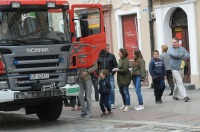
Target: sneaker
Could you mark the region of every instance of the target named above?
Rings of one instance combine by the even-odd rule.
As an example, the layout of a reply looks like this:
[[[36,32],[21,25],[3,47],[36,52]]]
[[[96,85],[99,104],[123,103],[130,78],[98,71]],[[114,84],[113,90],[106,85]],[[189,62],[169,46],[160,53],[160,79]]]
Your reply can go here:
[[[106,116],[107,116],[106,112],[103,112],[101,115],[101,117]]]
[[[136,106],[135,108],[134,106],[134,110],[138,108],[140,106]]]
[[[83,113],[83,112],[78,116],[81,117],[85,117],[86,113]]]
[[[163,102],[159,101],[155,101],[156,104],[161,104]]]
[[[90,118],[92,116],[88,115],[83,116],[86,118]]]
[[[179,100],[179,98],[177,97],[173,97],[174,100]]]
[[[119,108],[119,110],[123,110],[125,108],[124,104],[123,106]]]
[[[190,98],[186,96],[183,100],[185,101],[183,102],[187,102],[191,99]]]
[[[130,110],[130,106],[126,106],[124,109],[124,112],[126,112]]]
[[[174,93],[170,93],[169,96],[172,96],[173,94]]]
[[[111,104],[111,108],[114,109],[115,109],[115,108],[114,104]]]
[[[110,115],[111,117],[113,114],[113,112],[111,111],[109,112],[108,113],[106,116]]]
[[[144,106],[143,105],[138,105],[140,106],[133,108],[137,111],[144,110]]]

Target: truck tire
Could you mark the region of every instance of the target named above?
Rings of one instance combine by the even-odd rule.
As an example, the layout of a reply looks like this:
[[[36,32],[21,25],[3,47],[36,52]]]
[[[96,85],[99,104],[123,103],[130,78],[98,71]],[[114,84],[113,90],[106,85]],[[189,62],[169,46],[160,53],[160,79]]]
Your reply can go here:
[[[61,99],[56,99],[58,100],[54,100],[46,101],[46,102],[41,104],[38,106],[36,114],[40,120],[45,121],[52,121],[57,120],[60,116],[62,112],[63,104],[63,100]]]

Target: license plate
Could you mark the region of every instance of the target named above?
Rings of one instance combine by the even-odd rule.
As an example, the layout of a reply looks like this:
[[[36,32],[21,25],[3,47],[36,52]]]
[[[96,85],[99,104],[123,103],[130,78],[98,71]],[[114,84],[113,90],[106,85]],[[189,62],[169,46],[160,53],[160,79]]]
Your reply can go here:
[[[74,87],[76,88],[71,88],[67,89],[67,93],[70,94],[72,94],[79,93],[80,89],[79,87]]]
[[[49,73],[41,73],[37,74],[31,74],[29,75],[29,79],[32,80],[45,79],[49,79]]]

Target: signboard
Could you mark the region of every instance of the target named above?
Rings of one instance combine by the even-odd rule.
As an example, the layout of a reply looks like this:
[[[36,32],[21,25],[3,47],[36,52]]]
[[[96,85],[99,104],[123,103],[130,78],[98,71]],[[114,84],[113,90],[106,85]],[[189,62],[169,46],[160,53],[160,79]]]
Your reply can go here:
[[[127,49],[127,50],[129,54],[128,58],[130,59],[128,60],[133,60],[134,58],[134,53],[133,55],[134,50],[139,49],[138,44],[137,34],[137,30],[136,26],[137,28],[136,21],[136,15],[125,15],[127,16],[123,16],[122,19],[123,36],[124,44],[124,48]]]
[[[176,32],[175,35],[177,39],[182,39],[182,32]]]

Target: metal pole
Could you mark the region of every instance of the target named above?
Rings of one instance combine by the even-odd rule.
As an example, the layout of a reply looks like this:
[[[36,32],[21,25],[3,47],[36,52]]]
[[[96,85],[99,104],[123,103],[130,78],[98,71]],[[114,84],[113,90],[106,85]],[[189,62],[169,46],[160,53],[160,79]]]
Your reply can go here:
[[[151,54],[155,49],[155,44],[154,35],[153,24],[153,20],[151,16],[152,8],[152,0],[148,0],[148,6],[149,20],[149,24],[150,38],[151,50]]]

